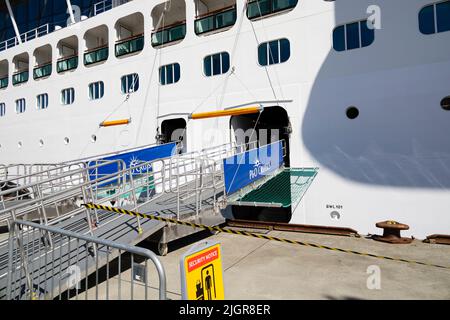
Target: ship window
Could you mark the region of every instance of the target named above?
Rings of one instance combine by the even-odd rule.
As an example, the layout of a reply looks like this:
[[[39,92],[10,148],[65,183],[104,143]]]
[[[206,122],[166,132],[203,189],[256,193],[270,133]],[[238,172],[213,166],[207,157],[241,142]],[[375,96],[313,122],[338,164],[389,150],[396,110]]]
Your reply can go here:
[[[98,81],[100,82],[97,82],[89,84],[89,96],[90,100],[94,100],[101,99],[104,95],[104,84],[102,81]]]
[[[226,73],[229,70],[230,66],[230,57],[228,53],[227,52],[223,52],[217,54],[211,55],[204,58],[204,74],[209,77]]]
[[[375,38],[375,32],[374,28],[369,28],[367,20],[351,23],[336,27],[333,32],[333,46],[334,50],[338,51],[342,51],[355,49],[370,46],[374,42]]]
[[[291,52],[290,51],[290,44],[289,40],[285,39],[277,40],[261,44],[258,49],[258,60],[260,65],[264,66],[282,63],[287,61],[290,57]]]
[[[23,99],[20,99],[16,100],[15,105],[16,103],[16,112],[17,114],[24,113],[26,109],[26,100],[22,98]]]
[[[427,35],[441,32],[450,31],[450,1],[446,1],[438,3],[432,4],[425,7],[419,12],[419,26],[420,32]]]
[[[351,106],[346,110],[346,114],[348,118],[352,120],[356,119],[359,115],[359,111],[357,107]]]
[[[46,94],[42,94],[38,95],[36,100],[37,104],[37,109],[40,110],[46,109],[48,106],[48,94],[44,93]]]
[[[121,92],[124,94],[132,93],[138,91],[139,89],[139,75],[135,73],[134,74],[126,75],[121,78]]]
[[[441,107],[445,110],[450,111],[450,96],[443,98],[441,102]]]
[[[180,78],[181,75],[180,66],[177,62],[173,64],[167,65],[160,67],[159,72],[160,80],[160,84],[162,85],[166,85],[178,82]]]
[[[70,105],[74,103],[75,97],[75,92],[74,88],[66,88],[68,89],[63,89],[61,92],[61,104],[64,105]]]
[[[6,113],[6,107],[5,103],[0,103],[0,117],[4,117]]]

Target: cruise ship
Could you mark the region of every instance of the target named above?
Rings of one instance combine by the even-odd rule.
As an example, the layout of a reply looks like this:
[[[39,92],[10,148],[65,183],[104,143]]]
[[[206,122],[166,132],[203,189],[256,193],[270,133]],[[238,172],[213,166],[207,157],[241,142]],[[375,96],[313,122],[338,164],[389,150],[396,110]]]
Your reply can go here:
[[[16,164],[56,164],[138,149],[143,146],[177,144],[179,153],[185,154],[226,144],[270,146],[277,141],[282,141],[284,167],[289,168],[310,168],[311,174],[307,188],[296,201],[288,201],[282,206],[272,206],[274,194],[296,192],[275,183],[256,205],[230,205],[223,213],[227,217],[354,229],[363,234],[378,233],[376,223],[388,219],[409,225],[403,235],[423,239],[432,234],[450,234],[450,1],[420,0],[174,0],[167,1],[147,0],[1,0],[0,5],[0,163],[6,166]],[[293,200],[294,194],[280,194]]]

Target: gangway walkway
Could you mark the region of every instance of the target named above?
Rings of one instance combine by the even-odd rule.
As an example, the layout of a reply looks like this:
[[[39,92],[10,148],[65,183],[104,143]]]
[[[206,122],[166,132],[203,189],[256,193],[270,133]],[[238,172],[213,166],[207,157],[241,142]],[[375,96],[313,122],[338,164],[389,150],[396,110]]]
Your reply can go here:
[[[224,178],[223,160],[251,147],[226,144],[198,152],[173,156],[127,166],[120,158],[79,164],[62,170],[57,166],[58,174],[48,174],[48,178],[36,179],[30,183],[0,193],[0,199],[7,201],[16,201],[18,197],[5,199],[6,194],[10,197],[15,192],[26,190],[29,199],[16,203],[12,202],[0,209],[0,219],[8,222],[11,232],[17,230],[17,222],[26,217],[30,212],[37,213],[40,225],[83,236],[88,236],[128,245],[134,245],[151,236],[159,235],[154,241],[158,242],[161,255],[167,253],[168,242],[198,231],[188,227],[169,225],[157,221],[123,216],[97,210],[87,210],[80,203],[92,202],[114,206],[214,226],[226,221],[219,212],[224,205],[226,198]],[[18,284],[17,288],[27,285],[28,292],[32,292],[34,287],[42,289],[43,281],[47,287],[44,291],[44,297],[56,298],[56,294],[67,289],[61,282],[65,268],[70,268],[73,254],[78,256],[77,264],[84,275],[88,276],[105,263],[105,253],[99,251],[94,244],[88,251],[75,247],[71,241],[42,230],[31,235],[24,230],[21,240],[16,233],[10,233],[11,241],[0,243],[0,299],[6,299],[9,293],[13,299],[23,298],[23,289],[8,292],[8,280]],[[72,210],[62,211],[55,217],[49,217],[47,213],[49,206],[59,208],[69,201],[74,205]],[[50,262],[52,270],[60,270],[59,275],[43,275],[41,265],[49,266]],[[107,255],[109,259],[119,256],[119,251],[111,248]],[[44,248],[44,255],[39,257],[34,254]],[[7,277],[21,272],[17,279]],[[47,169],[46,173],[55,172],[55,168]]]

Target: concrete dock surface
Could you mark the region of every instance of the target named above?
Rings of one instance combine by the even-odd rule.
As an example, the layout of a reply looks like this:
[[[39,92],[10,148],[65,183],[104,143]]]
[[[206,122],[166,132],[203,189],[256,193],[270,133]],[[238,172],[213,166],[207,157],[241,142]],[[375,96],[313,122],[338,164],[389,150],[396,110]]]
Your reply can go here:
[[[215,235],[205,232],[196,236],[174,242],[169,247],[170,251],[168,255],[160,258],[166,270],[168,295],[170,299],[181,300],[180,257],[191,247],[193,242],[201,242],[207,240],[218,241],[222,246],[222,259],[224,274],[225,296],[227,300],[283,300],[336,299],[340,300],[353,299],[385,299],[389,300],[414,299],[450,299],[450,270],[355,255],[339,252],[223,233]],[[318,244],[387,256],[436,264],[450,266],[450,246],[424,243],[418,240],[406,245],[391,245],[364,238],[356,238],[273,231],[249,230],[276,237],[311,242]],[[151,288],[150,297],[156,300],[158,280],[155,270],[151,267],[148,271]],[[108,284],[109,299],[118,299],[116,277]],[[130,269],[122,274],[122,297],[127,298],[130,289],[123,281],[130,278]],[[98,287],[98,299],[106,299],[105,283]],[[142,288],[137,285],[134,291],[134,299],[140,299],[144,297]],[[95,289],[91,287],[88,298],[95,298]],[[150,245],[144,243],[140,244],[145,247]]]

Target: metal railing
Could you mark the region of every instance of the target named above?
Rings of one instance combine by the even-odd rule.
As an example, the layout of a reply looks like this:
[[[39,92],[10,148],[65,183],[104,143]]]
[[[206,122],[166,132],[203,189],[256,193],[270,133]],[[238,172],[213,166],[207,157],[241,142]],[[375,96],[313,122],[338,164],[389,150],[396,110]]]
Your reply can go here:
[[[41,78],[50,76],[52,72],[52,63],[50,62],[48,63],[43,65],[37,66],[33,69],[33,78],[36,80]]]
[[[58,59],[57,64],[57,72],[59,73],[69,71],[77,68],[78,66],[78,55],[72,55],[74,56],[65,57]]]
[[[107,161],[97,160],[90,166],[84,163],[63,165],[33,174],[22,176],[2,182],[3,185],[10,183],[11,187],[7,188],[3,187],[0,193],[0,224],[26,216],[31,220],[39,221],[44,224],[55,223],[68,216],[72,216],[76,214],[86,213],[90,233],[92,234],[92,229],[93,219],[87,211],[78,205],[83,201],[90,200],[95,201],[93,194],[86,193],[93,191],[88,187],[91,183],[95,183],[98,181],[91,181],[90,170],[101,167],[112,166],[117,166],[116,172],[121,172],[125,165],[122,160]],[[101,179],[106,183],[111,179],[117,179],[119,174],[112,174]],[[32,183],[17,184],[16,181],[29,181],[31,179]]]
[[[132,0],[106,0],[98,2],[94,6],[94,16],[105,12],[110,10],[116,7],[131,1]]]
[[[162,45],[167,44],[184,39],[186,34],[186,22],[180,22],[182,23],[177,23],[170,26],[167,26],[154,31],[152,34],[152,46],[156,47]]]
[[[97,160],[72,164],[63,164],[43,170],[36,169],[37,165],[30,166],[22,165],[11,166],[3,168],[7,178],[1,183],[11,185],[0,192],[0,224],[26,216],[30,219],[47,224],[57,223],[68,217],[72,217],[78,214],[86,214],[91,233],[93,225],[99,220],[95,213],[94,217],[79,205],[83,202],[109,203],[113,202],[120,206],[131,206],[134,211],[168,193],[177,195],[180,201],[190,198],[188,194],[194,192],[200,200],[204,193],[213,198],[215,203],[223,192],[221,188],[223,183],[221,163],[219,160],[253,147],[247,145],[242,147],[232,143],[222,145],[192,153],[140,163],[128,168],[122,160],[107,161]],[[98,174],[104,168],[114,166],[110,173]],[[195,207],[197,213],[201,208],[201,201],[195,201]],[[20,173],[12,177],[9,172],[13,169]],[[180,211],[178,206],[177,214],[179,218]],[[251,143],[255,148],[257,143]]]
[[[89,65],[103,61],[107,60],[109,55],[109,49],[108,45],[97,48],[88,50],[84,53],[84,63],[85,65]]]
[[[117,41],[115,45],[115,53],[116,57],[120,57],[126,55],[138,52],[143,50],[144,46],[144,36],[145,35],[141,34],[140,35],[136,35],[128,38]]]
[[[298,0],[253,0],[248,2],[247,9],[247,17],[250,19],[254,19],[281,12],[292,9],[297,6]]]
[[[46,35],[51,32],[50,31],[50,24],[46,24],[21,34],[20,37],[22,42],[27,42],[36,38]],[[8,39],[2,42],[0,42],[0,51],[4,51],[5,50],[13,47],[19,44],[17,37],[16,37]]]
[[[159,280],[157,299],[167,300],[166,285],[166,274],[163,266],[155,254],[147,249],[135,247],[72,232],[50,226],[41,225],[27,221],[17,220],[12,223],[9,236],[8,269],[6,292],[6,300],[17,300],[80,299],[100,300],[119,299],[143,299],[148,300],[152,294],[150,284],[149,269],[149,260],[154,264]],[[54,240],[53,246],[50,245],[47,237],[51,235]],[[97,254],[93,254],[95,247]],[[57,260],[59,265],[54,266]]]
[[[29,71],[27,70],[23,70],[25,71],[20,71],[12,75],[12,81],[13,85],[17,85],[18,84],[27,82],[29,79]]]
[[[5,88],[8,86],[9,81],[9,77],[7,75],[6,77],[0,78],[0,89]]]
[[[235,23],[237,18],[237,14],[236,7],[232,5],[232,7],[205,14],[199,17],[195,21],[195,33],[198,35],[218,30],[233,26]]]

